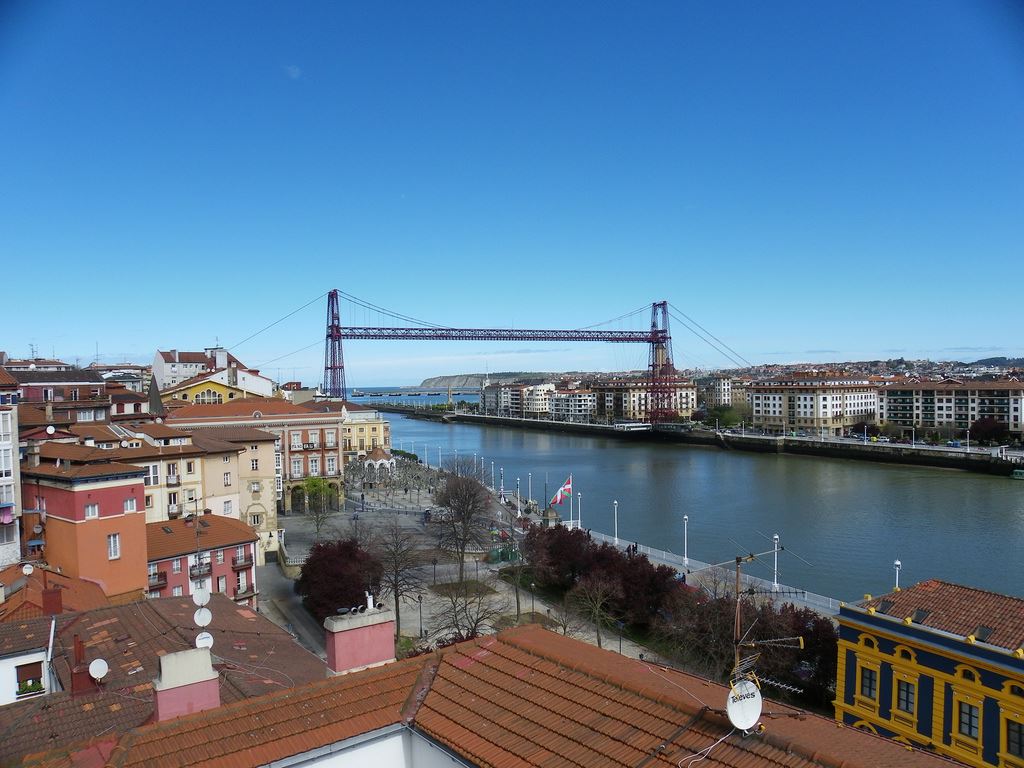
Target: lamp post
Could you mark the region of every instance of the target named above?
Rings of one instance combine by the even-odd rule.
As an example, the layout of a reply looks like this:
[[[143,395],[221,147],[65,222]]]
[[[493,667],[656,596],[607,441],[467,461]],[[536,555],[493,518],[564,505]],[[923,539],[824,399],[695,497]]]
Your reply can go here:
[[[773,572],[773,577],[772,592],[778,592],[778,570],[777,565],[778,559],[779,543],[780,539],[779,534],[775,533],[773,536],[773,557],[774,561]]]
[[[535,614],[535,588],[536,586],[534,582],[531,582],[531,620]]]
[[[902,565],[901,561],[898,559],[896,559],[893,565],[895,573],[895,584],[894,591],[900,591],[899,582],[899,576]]]
[[[438,561],[436,557],[431,560],[433,571],[433,584],[436,585],[436,568]]]
[[[966,429],[966,449],[969,453],[970,449],[970,431],[969,429],[970,428]]]
[[[684,515],[684,553],[683,562],[684,566],[688,566],[689,563],[688,558],[688,515]]]
[[[456,472],[457,476],[460,476],[460,470],[458,460],[458,450],[456,447],[454,450],[454,460]]]
[[[528,472],[528,508],[532,501],[532,472]]]
[[[423,605],[423,594],[418,595],[419,611],[419,634],[420,638],[424,637],[422,605]]]
[[[500,481],[499,496],[502,503],[504,503],[504,484],[503,477],[504,471],[503,467],[499,467],[499,477]]]
[[[582,530],[582,520],[581,516],[582,500],[582,496],[581,492],[577,492],[577,499],[578,502],[577,507],[577,527]]]
[[[617,518],[618,500],[613,501],[614,519],[614,542],[617,547],[619,543],[617,523]]]
[[[491,486],[492,492],[495,487],[494,461],[493,460],[490,462],[491,468]]]
[[[516,498],[517,518],[522,516],[521,510],[520,497],[520,478],[517,477],[516,484]]]
[[[440,473],[441,467],[441,447],[439,444],[438,449],[438,470]]]

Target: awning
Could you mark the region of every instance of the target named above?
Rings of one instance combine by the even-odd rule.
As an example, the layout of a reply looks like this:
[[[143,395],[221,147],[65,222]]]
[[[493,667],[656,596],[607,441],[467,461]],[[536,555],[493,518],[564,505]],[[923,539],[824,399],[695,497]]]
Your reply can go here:
[[[42,539],[32,539],[27,541],[27,546],[34,547],[41,547],[45,545],[45,541]]]

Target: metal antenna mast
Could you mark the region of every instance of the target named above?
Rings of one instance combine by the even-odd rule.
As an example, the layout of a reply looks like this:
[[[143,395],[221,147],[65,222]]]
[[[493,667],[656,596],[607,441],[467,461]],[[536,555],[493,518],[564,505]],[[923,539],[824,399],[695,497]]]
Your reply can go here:
[[[328,294],[328,302],[324,365],[323,391],[329,397],[334,398],[347,399],[347,393],[345,379],[339,304],[339,293],[337,289],[332,289]]]

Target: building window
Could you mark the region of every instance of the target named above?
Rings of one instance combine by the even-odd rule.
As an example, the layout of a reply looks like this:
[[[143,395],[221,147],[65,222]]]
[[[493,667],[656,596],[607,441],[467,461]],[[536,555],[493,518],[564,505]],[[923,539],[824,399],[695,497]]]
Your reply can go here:
[[[85,515],[85,519],[93,519],[98,518],[99,514],[99,507],[98,503],[91,503],[85,505],[84,511]]]
[[[915,710],[915,685],[909,681],[901,680],[897,680],[897,690],[896,705],[898,710],[910,714],[914,714]]]
[[[868,668],[862,668],[860,679],[860,695],[865,698],[873,700],[877,698],[877,674],[876,670]]]
[[[332,448],[336,447],[336,432],[332,430],[325,432],[325,444],[327,448]]]
[[[224,564],[224,551],[221,549],[217,550],[215,556],[217,564]]]
[[[192,475],[190,474],[194,474],[195,469],[195,465],[194,461],[186,461],[186,473]]]
[[[247,592],[248,582],[247,572],[243,570],[238,572],[236,584],[236,595]]]
[[[230,455],[224,455],[222,458],[222,463],[229,463],[230,459]]]
[[[302,462],[301,458],[293,458],[291,461],[291,473],[293,477],[301,476],[302,472]]]
[[[146,474],[143,479],[144,485],[147,486],[159,485],[159,465],[157,464],[146,465]]]
[[[0,524],[0,544],[14,544],[17,539],[15,535],[16,526],[13,522],[9,524]]]
[[[261,524],[261,515],[251,515],[251,526],[255,527],[259,527]]]
[[[259,465],[259,460],[257,459],[252,459],[251,462],[251,470],[254,471],[258,471]]]
[[[172,588],[172,596],[177,597],[183,596],[183,590],[182,586],[176,586]]]
[[[319,457],[313,457],[309,458],[309,469],[310,475],[314,476],[318,476],[320,473],[320,462]]]
[[[226,576],[221,575],[217,579],[217,587],[216,591],[222,593],[226,592]]]
[[[124,513],[133,513],[137,511],[137,502],[135,497],[127,497],[124,502]]]
[[[114,533],[107,536],[108,556],[108,560],[120,559],[120,540],[119,533]]]
[[[233,509],[232,500],[225,500],[223,503],[223,515],[228,516],[232,515]]]
[[[1024,758],[1024,724],[1009,719],[1006,723],[1006,753],[1011,756],[1019,758]]]
[[[223,475],[223,483],[225,487],[231,487],[231,473],[226,471]]]
[[[182,571],[182,564],[180,558],[177,558],[172,561],[172,573],[176,574],[180,574]]]
[[[0,477],[8,478],[13,476],[13,449],[9,448],[0,449]]]
[[[958,733],[963,736],[973,739],[977,739],[979,734],[979,708],[971,703],[962,700],[958,702]]]
[[[337,473],[337,458],[333,456],[329,456],[326,460],[327,475],[333,475]]]
[[[290,433],[290,447],[294,450],[300,450],[302,447],[301,432],[295,431]]]
[[[144,498],[145,508],[150,509],[153,507],[153,500],[152,495],[146,495]]]

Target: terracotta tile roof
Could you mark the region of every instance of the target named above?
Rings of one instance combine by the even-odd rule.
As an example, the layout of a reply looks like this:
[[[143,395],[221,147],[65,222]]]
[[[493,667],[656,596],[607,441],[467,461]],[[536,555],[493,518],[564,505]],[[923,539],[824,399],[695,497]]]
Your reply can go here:
[[[371,407],[346,401],[328,400],[318,401],[310,400],[300,404],[300,407],[310,411],[322,413],[336,413],[341,412],[343,408],[347,411],[351,412],[360,411],[371,411],[376,409]]]
[[[390,461],[393,457],[380,446],[376,446],[365,457],[364,461]]]
[[[70,426],[69,431],[81,438],[90,438],[98,442],[112,442],[119,443],[123,438],[112,430],[109,426],[97,425],[74,424]]]
[[[112,456],[111,450],[99,448],[94,446],[87,446],[71,443],[49,441],[42,443],[39,447],[40,458],[44,460],[58,460],[77,463],[91,463],[109,461]]]
[[[146,435],[155,439],[160,439],[182,437],[187,437],[188,433],[182,431],[168,426],[164,424],[152,423],[145,423],[131,426],[132,431]]]
[[[277,441],[277,436],[269,432],[249,427],[213,427],[192,430],[190,433],[194,440],[199,436],[206,436],[233,443],[251,443]]]
[[[5,368],[0,368],[0,387],[7,389],[16,388],[18,383]]]
[[[246,450],[235,443],[220,439],[219,437],[210,435],[208,430],[202,434],[192,433],[192,444],[202,448],[207,454],[231,452],[237,453]]]
[[[110,602],[99,585],[92,582],[36,567],[28,577],[23,574],[20,565],[13,565],[0,571],[0,583],[7,585],[7,598],[0,606],[0,622],[9,622],[13,619],[19,620],[44,616],[42,594],[44,587],[44,574],[47,587],[61,590],[62,611],[66,613],[82,611],[108,606]],[[11,593],[11,588],[20,583],[21,587],[15,592]]]
[[[107,451],[117,459],[127,462],[135,463],[157,458],[166,458],[200,456],[205,452],[197,446],[189,445],[156,446],[144,443],[139,447],[119,448]]]
[[[39,766],[68,765],[92,755],[105,754],[107,766],[159,768],[182,765],[240,768],[262,765],[325,747],[386,726],[404,724],[473,765],[502,768],[593,766],[671,768],[711,747],[701,766],[744,768],[790,767],[903,768],[951,766],[953,762],[800,710],[767,701],[762,718],[766,733],[745,737],[733,730],[722,712],[728,689],[697,677],[640,662],[563,637],[535,625],[452,646],[440,652],[315,683],[171,721],[143,726],[122,737],[117,743],[96,741],[28,763]]]
[[[152,561],[164,559],[195,552],[197,545],[197,530],[200,548],[205,551],[244,544],[257,540],[258,536],[252,527],[238,520],[218,515],[206,514],[198,517],[195,522],[182,518],[161,522],[148,523],[146,527],[147,545],[147,560]]]
[[[115,476],[135,475],[140,477],[147,471],[142,467],[115,461],[90,464],[64,464],[58,467],[52,464],[41,464],[36,467],[31,467],[24,461],[21,466],[21,473],[23,477],[31,477],[36,476],[70,480]]]
[[[0,657],[42,649],[47,647],[50,624],[50,618],[31,617],[18,621],[0,623]]]
[[[978,636],[979,640],[1011,651],[1024,646],[1024,599],[932,579],[902,590],[858,603],[864,609],[873,608],[878,612],[901,619],[914,616],[916,611],[923,611],[914,620],[914,624],[947,632],[964,637],[977,633],[979,627],[988,627],[992,632],[984,638]]]
[[[161,390],[161,394],[174,392],[201,383],[217,373],[224,370],[223,368],[211,368],[211,369],[184,380],[174,385],[168,386]],[[234,389],[241,389],[238,387],[233,387],[227,384],[216,382],[222,386]]]
[[[20,384],[35,384],[58,383],[65,384],[72,383],[95,384],[104,384],[104,379],[96,371],[81,369],[60,371],[44,370],[16,370],[7,372]]]
[[[292,403],[282,398],[247,397],[219,404],[194,404],[177,409],[168,416],[168,422],[194,422],[206,419],[238,418],[253,419],[257,411],[267,417],[285,415],[308,416],[314,415],[310,409]]]
[[[55,410],[52,417],[48,419],[44,408],[33,404],[23,403],[19,403],[18,408],[19,428],[24,427],[53,425],[58,426],[71,424],[72,420],[66,411]]]
[[[195,607],[190,598],[162,598],[59,617],[53,664],[65,691],[7,705],[0,720],[0,764],[5,765],[24,756],[65,747],[104,732],[114,739],[147,722],[153,714],[152,680],[159,673],[158,658],[165,653],[191,648],[197,631],[192,618]],[[221,683],[221,701],[228,704],[324,679],[325,664],[299,646],[289,634],[249,608],[239,606],[222,594],[213,594],[209,607],[214,619],[206,629],[216,637],[213,652]],[[74,634],[80,635],[86,647],[86,662],[99,658],[107,660],[110,670],[101,690],[71,695],[70,669]],[[42,636],[42,648],[47,644],[50,621],[47,617],[24,625],[34,638]],[[5,633],[15,629],[0,623],[0,650]]]

